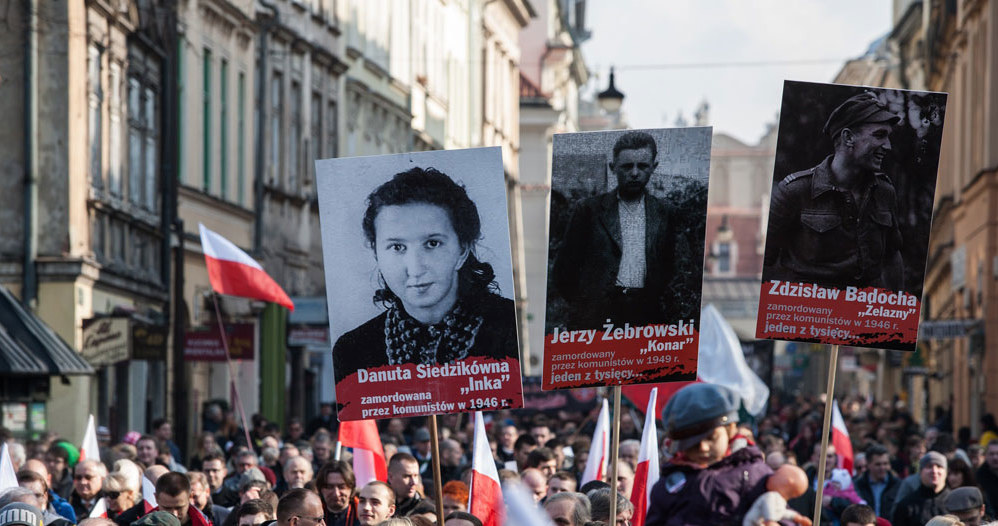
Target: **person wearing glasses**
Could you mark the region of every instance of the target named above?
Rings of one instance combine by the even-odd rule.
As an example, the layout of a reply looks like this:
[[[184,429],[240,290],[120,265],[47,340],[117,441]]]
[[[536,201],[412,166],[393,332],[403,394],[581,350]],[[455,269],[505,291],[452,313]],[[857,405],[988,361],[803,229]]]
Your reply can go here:
[[[277,526],[306,526],[325,525],[325,518],[321,499],[314,491],[302,488],[297,488],[289,491],[279,500],[277,508]]]
[[[107,469],[103,464],[95,460],[85,460],[78,462],[74,470],[73,491],[69,499],[77,518],[83,518],[88,517],[90,512],[103,495],[102,490],[104,479],[107,475]]]

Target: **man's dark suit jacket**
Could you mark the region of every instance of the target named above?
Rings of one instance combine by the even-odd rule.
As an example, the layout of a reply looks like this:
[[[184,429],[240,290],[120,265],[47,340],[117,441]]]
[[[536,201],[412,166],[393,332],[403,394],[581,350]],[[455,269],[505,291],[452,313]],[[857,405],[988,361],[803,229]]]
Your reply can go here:
[[[615,191],[585,199],[578,204],[572,214],[554,263],[554,283],[560,295],[570,302],[580,301],[585,302],[603,300],[615,285],[622,256],[622,238],[619,214],[619,201]],[[664,202],[646,193],[645,198],[645,255],[646,261],[645,288],[657,297],[664,295],[666,287],[673,274],[675,237],[670,209]]]
[[[881,496],[880,511],[879,517],[888,518],[891,516],[891,511],[894,506],[898,489],[901,484],[901,480],[892,472],[888,472],[887,484]],[[854,484],[857,494],[868,503],[870,507],[876,509],[874,502],[874,495],[868,471],[862,475],[854,479]]]

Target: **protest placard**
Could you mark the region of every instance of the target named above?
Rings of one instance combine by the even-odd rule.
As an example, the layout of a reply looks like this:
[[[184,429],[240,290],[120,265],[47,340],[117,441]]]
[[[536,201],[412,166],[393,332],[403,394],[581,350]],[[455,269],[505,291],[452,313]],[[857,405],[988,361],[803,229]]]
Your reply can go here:
[[[500,148],[475,149],[322,160],[316,162],[320,222],[338,415],[340,420],[402,417],[522,407],[522,397],[504,176]]]
[[[696,375],[711,128],[694,128],[596,132],[564,134],[554,136],[543,379],[544,389],[692,380]]]
[[[947,94],[939,93],[786,81],[784,88],[766,243],[756,336],[762,338],[905,350],[915,350],[932,210]]]

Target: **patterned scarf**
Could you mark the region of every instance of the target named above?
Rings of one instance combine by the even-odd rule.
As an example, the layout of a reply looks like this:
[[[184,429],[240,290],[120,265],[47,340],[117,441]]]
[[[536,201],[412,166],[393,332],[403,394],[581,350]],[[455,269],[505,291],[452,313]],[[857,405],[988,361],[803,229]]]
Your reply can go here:
[[[426,325],[408,315],[398,300],[393,300],[388,308],[384,331],[389,365],[408,363],[426,364],[447,363],[467,357],[483,321],[481,316],[468,312],[460,302],[437,324]]]

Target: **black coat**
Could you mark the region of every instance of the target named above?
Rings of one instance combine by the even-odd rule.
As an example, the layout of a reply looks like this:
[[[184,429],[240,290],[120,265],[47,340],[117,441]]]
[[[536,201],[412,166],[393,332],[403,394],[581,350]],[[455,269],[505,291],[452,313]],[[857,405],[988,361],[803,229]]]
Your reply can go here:
[[[465,302],[469,309],[483,318],[483,322],[468,354],[469,357],[488,357],[499,360],[518,357],[518,350],[515,321],[515,309],[513,301],[494,294],[489,294],[484,297]],[[385,321],[388,315],[386,311],[341,336],[336,342],[333,348],[334,370],[337,383],[358,370],[380,367],[389,365],[385,337]]]
[[[901,481],[894,473],[888,471],[887,483],[885,489],[881,494],[880,505],[880,517],[889,518],[891,511],[894,506],[896,497]],[[870,480],[869,472],[866,472],[853,480],[857,494],[873,508],[876,510],[874,494]]]
[[[976,473],[976,479],[984,497],[987,508],[987,514],[990,516],[995,516],[996,509],[998,509],[998,476],[989,468],[987,464],[982,464]]]
[[[937,493],[927,486],[921,485],[917,490],[897,503],[891,522],[893,526],[923,526],[934,516],[947,514],[944,502],[950,491],[947,487]]]

